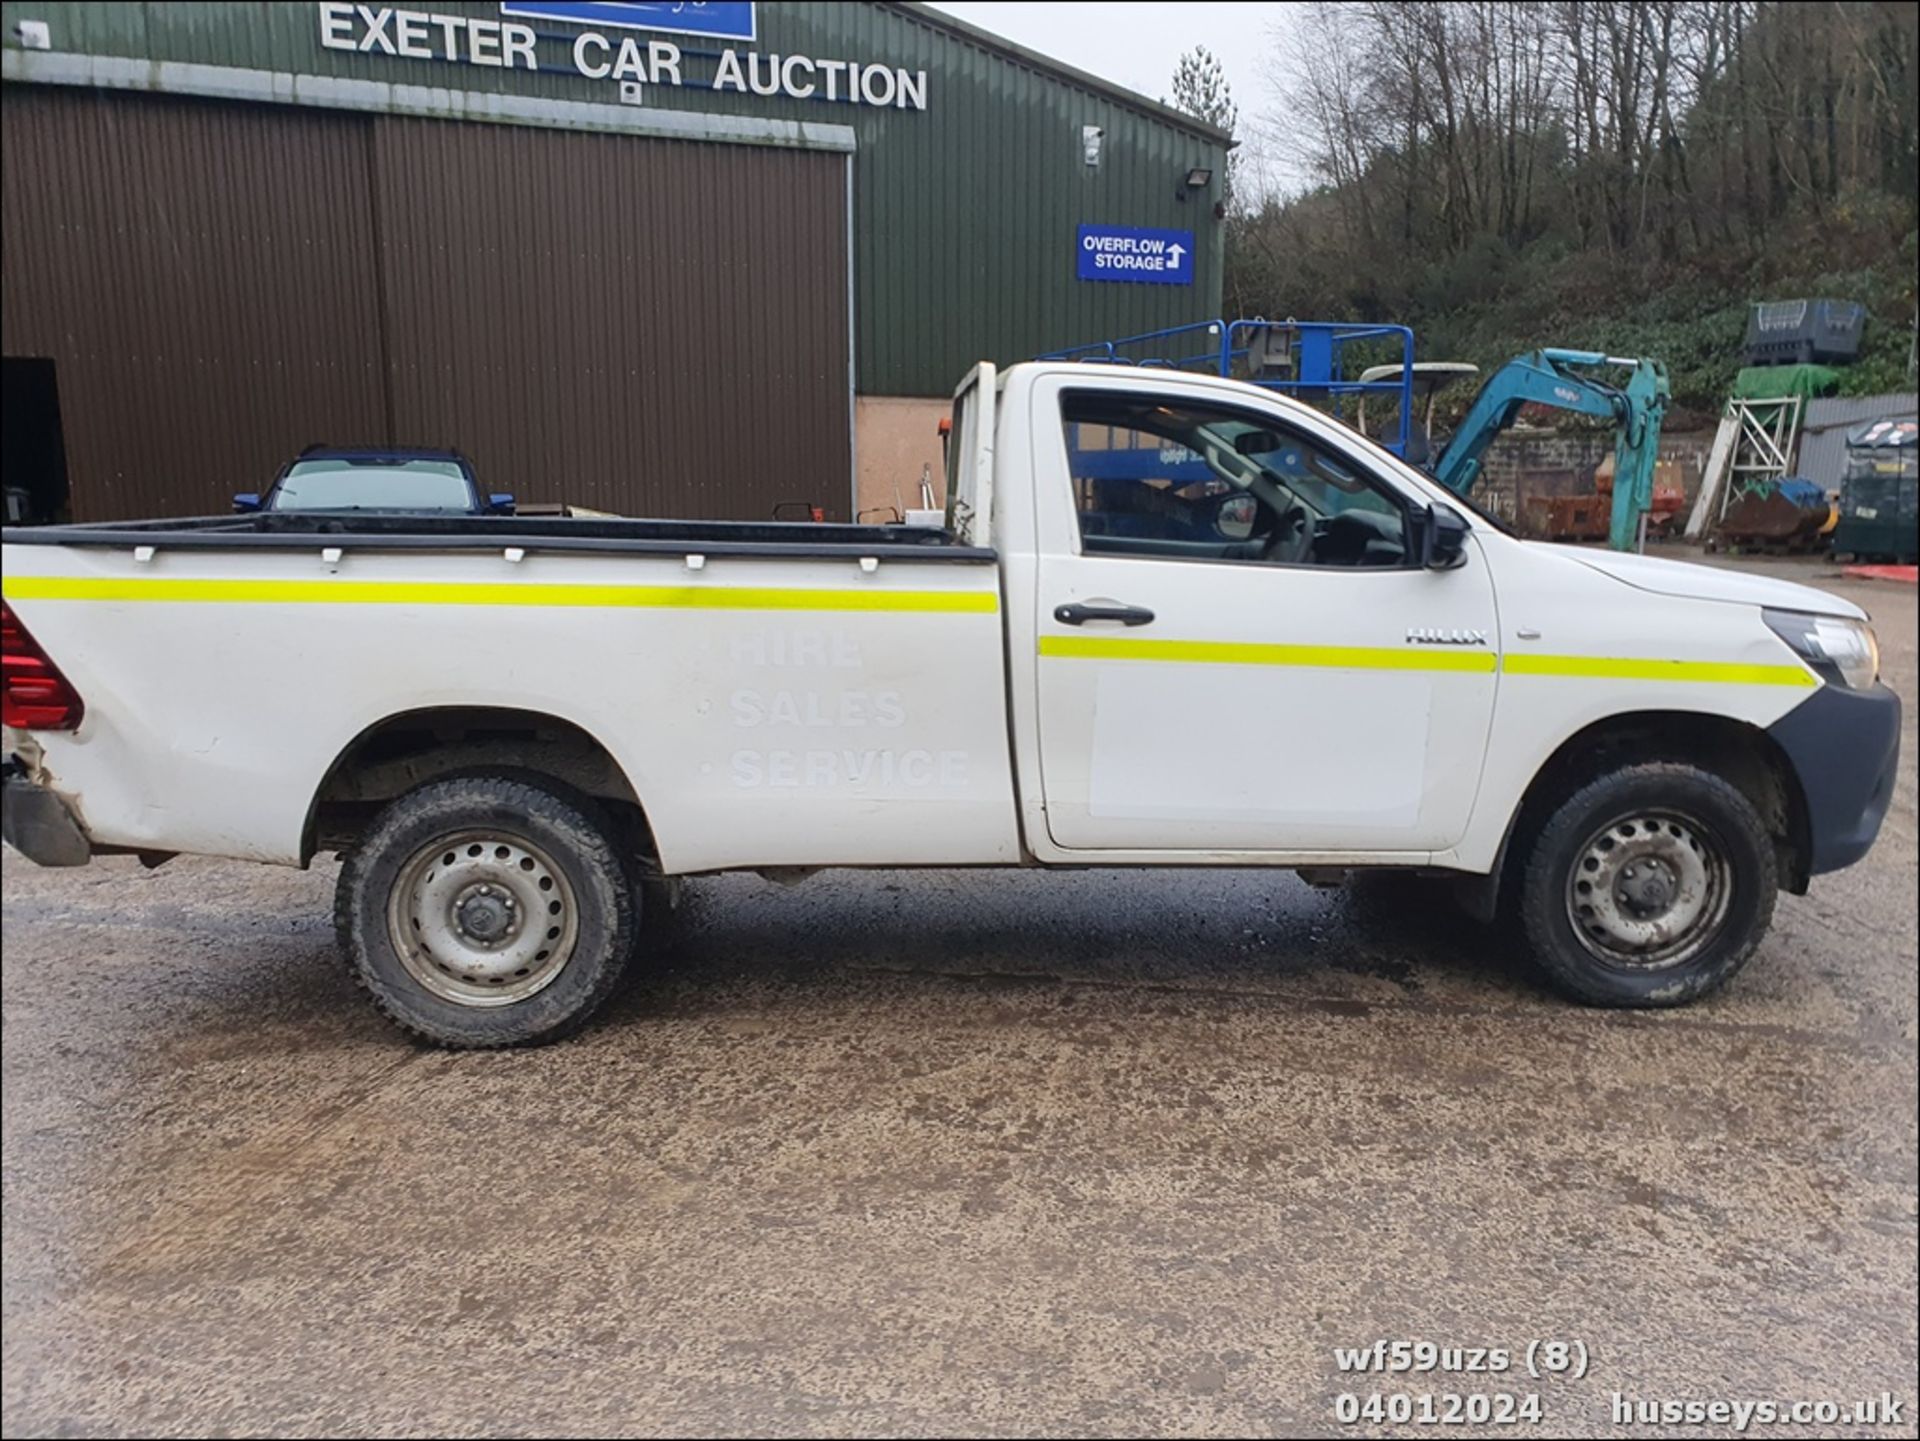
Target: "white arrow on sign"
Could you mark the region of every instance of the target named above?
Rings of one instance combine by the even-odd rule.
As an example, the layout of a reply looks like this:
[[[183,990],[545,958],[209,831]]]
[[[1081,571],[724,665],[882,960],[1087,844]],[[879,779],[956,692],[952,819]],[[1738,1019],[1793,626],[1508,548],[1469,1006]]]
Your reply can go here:
[[[1171,263],[1174,269],[1180,268],[1182,256],[1186,253],[1186,249],[1175,242],[1167,248],[1172,258]]]

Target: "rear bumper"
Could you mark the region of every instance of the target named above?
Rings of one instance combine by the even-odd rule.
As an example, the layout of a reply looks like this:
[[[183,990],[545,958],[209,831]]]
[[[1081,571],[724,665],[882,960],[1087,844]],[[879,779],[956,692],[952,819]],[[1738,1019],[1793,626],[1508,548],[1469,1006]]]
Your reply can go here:
[[[1892,799],[1899,754],[1901,707],[1898,696],[1882,684],[1861,692],[1826,683],[1768,730],[1792,763],[1806,801],[1810,841],[1809,873],[1818,874],[1840,869],[1861,860],[1872,846]]]
[[[10,758],[5,762],[4,781],[0,783],[0,837],[32,861],[47,867],[69,867],[86,865],[91,855],[91,844],[66,800],[55,791],[29,781],[16,761]]]

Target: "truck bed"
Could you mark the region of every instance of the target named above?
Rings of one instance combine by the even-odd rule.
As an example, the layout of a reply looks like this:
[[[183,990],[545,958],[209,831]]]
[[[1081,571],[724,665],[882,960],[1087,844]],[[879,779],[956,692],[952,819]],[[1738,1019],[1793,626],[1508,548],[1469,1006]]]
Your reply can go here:
[[[51,784],[73,799],[95,844],[303,864],[325,838],[327,811],[344,796],[340,779],[373,763],[396,784],[418,779],[405,756],[456,735],[476,765],[532,765],[560,742],[600,757],[589,774],[563,769],[595,794],[638,801],[667,874],[755,866],[1006,863],[1020,858],[1010,755],[1000,577],[993,550],[957,545],[946,532],[877,526],[552,518],[262,514],[5,530],[6,602],[84,697],[86,722],[72,741],[53,736],[44,764]]]
[[[787,558],[874,557],[915,561],[992,564],[993,549],[959,544],[948,531],[897,526],[758,521],[713,521],[445,515],[274,513],[81,523],[0,529],[0,542],[9,545],[113,547],[150,545],[195,550],[309,549],[316,545],[347,550],[483,551],[512,547],[527,551],[684,555],[696,549],[701,554]]]

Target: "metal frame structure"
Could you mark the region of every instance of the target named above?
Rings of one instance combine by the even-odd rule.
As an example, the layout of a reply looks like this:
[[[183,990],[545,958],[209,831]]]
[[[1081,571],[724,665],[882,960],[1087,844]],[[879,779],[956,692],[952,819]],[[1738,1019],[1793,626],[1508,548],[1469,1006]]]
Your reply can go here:
[[[1791,473],[1803,406],[1802,397],[1795,395],[1765,400],[1734,398],[1728,402],[1728,414],[1737,424],[1728,472],[1728,483],[1721,487],[1717,519],[1723,518],[1733,499],[1765,488],[1766,482],[1783,478]]]
[[[1392,433],[1379,442],[1397,456],[1405,457],[1412,432],[1414,341],[1412,329],[1400,325],[1284,320],[1218,318],[1126,337],[1083,344],[1038,355],[1034,359],[1206,371],[1284,393],[1338,413],[1339,402],[1348,397],[1363,399],[1370,394],[1390,395],[1398,401]],[[1398,378],[1373,381],[1347,378],[1346,346],[1370,342],[1397,345],[1400,351]],[[1293,378],[1282,379],[1258,372],[1265,357],[1281,357]],[[1204,336],[1208,343],[1198,349],[1186,349]]]

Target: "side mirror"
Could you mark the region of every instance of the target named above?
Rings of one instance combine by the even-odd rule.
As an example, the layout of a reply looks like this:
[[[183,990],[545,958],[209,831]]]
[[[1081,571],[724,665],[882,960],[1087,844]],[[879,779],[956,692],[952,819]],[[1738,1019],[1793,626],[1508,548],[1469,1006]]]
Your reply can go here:
[[[513,514],[515,505],[515,496],[511,493],[491,493],[489,497],[488,509],[498,514]]]
[[[1443,570],[1457,568],[1465,563],[1467,538],[1472,528],[1458,510],[1444,503],[1435,503],[1429,506],[1424,527],[1423,564],[1430,570]]]
[[[1258,503],[1252,495],[1244,492],[1232,492],[1220,498],[1214,513],[1213,528],[1220,537],[1232,541],[1246,540],[1250,537],[1258,512]]]
[[[1279,450],[1284,442],[1280,436],[1270,431],[1262,430],[1251,430],[1236,436],[1234,446],[1236,452],[1242,455],[1268,454]]]
[[[261,497],[259,493],[236,493],[232,498],[232,508],[235,513],[243,513],[256,512],[261,509]]]

